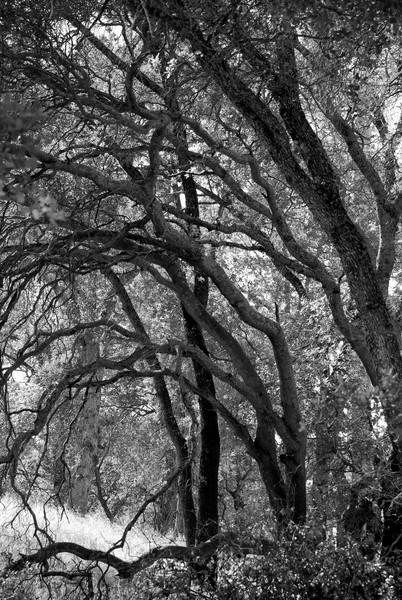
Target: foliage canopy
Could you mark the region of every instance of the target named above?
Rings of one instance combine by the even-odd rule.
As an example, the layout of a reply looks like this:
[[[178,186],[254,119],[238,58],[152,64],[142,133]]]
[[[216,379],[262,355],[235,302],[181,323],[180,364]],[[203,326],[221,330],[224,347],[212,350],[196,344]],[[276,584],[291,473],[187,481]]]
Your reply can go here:
[[[3,400],[1,469],[4,492],[17,496],[28,510],[31,502],[58,503],[84,513],[99,505],[111,521],[128,509],[133,515],[118,546],[122,547],[135,523],[154,506],[156,526],[182,534],[187,547],[171,546],[130,564],[111,553],[57,540],[33,515],[37,549],[10,566],[18,571],[27,562],[43,565],[62,552],[115,568],[121,577],[137,572],[163,556],[185,558],[193,552],[204,562],[225,539],[218,530],[228,503],[233,503],[227,523],[237,526],[246,490],[256,504],[257,520],[241,523],[251,530],[264,510],[268,512],[267,530],[309,526],[330,540],[333,528],[346,531],[372,560],[380,550],[390,561],[402,547],[400,499],[402,467],[400,247],[399,224],[402,210],[401,89],[402,50],[399,35],[400,3],[309,1],[281,3],[255,0],[117,0],[38,3],[6,0],[0,7],[2,96],[0,102],[1,387]],[[90,571],[80,568],[72,576],[85,578]]]

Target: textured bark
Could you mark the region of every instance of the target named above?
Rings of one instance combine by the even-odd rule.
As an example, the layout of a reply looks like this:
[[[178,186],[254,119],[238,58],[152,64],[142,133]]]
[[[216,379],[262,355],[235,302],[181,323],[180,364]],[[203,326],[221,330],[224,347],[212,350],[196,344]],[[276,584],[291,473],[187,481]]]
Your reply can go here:
[[[50,559],[62,553],[68,553],[80,559],[105,565],[114,568],[117,572],[119,578],[130,579],[159,560],[167,559],[186,560],[192,560],[198,557],[207,558],[213,555],[221,545],[231,540],[230,534],[219,534],[208,541],[200,544],[193,548],[188,548],[181,546],[156,547],[135,561],[130,562],[122,559],[109,552],[90,549],[78,544],[70,542],[63,542],[55,543],[43,548],[35,553],[23,555],[9,566],[7,570],[13,572],[18,572],[31,564],[47,565]]]
[[[233,388],[240,391],[253,408],[258,428],[254,444],[222,405],[219,409],[243,437],[245,445],[256,460],[278,518],[303,522],[305,511],[305,467],[306,435],[301,417],[291,358],[282,326],[255,308],[221,264],[204,249],[220,245],[219,234],[230,236],[232,232],[246,235],[257,251],[264,252],[301,296],[305,288],[297,275],[314,279],[322,284],[335,322],[363,363],[372,383],[379,386],[395,454],[391,468],[393,474],[402,472],[400,391],[402,380],[399,333],[385,299],[395,259],[395,238],[402,204],[395,191],[395,159],[389,154],[384,177],[368,157],[354,127],[327,103],[313,126],[312,112],[304,110],[316,91],[299,90],[299,74],[295,50],[300,48],[294,31],[275,14],[275,22],[267,18],[268,37],[261,39],[258,23],[242,26],[224,2],[184,2],[177,0],[126,1],[128,11],[131,5],[133,30],[141,20],[152,29],[132,53],[133,64],[121,58],[72,16],[70,20],[107,59],[123,76],[120,86],[128,96],[124,99],[88,84],[72,59],[57,52],[43,55],[43,64],[27,65],[24,77],[47,87],[58,111],[65,97],[81,112],[104,124],[118,125],[120,142],[133,135],[138,143],[140,157],[150,168],[133,166],[117,140],[75,156],[66,145],[56,156],[29,146],[27,151],[40,162],[41,173],[60,172],[90,180],[104,198],[124,196],[142,216],[136,222],[117,221],[107,231],[108,213],[98,204],[103,219],[91,221],[91,227],[66,219],[61,226],[73,233],[67,240],[81,258],[93,242],[85,269],[110,262],[125,266],[128,262],[149,270],[158,282],[175,291],[185,308],[189,334],[206,356],[193,360],[206,445],[217,449],[216,417],[211,407],[218,407],[212,373],[216,366],[208,367],[204,336],[209,334],[230,359],[233,366]],[[237,321],[265,335],[272,345],[279,376],[281,411],[277,410],[258,370],[236,339],[206,309],[195,291],[189,290],[179,270],[192,269],[199,281],[210,281],[229,304]],[[335,129],[336,143],[342,143],[365,181],[378,210],[380,237],[377,257],[361,228],[355,224],[341,193],[337,166],[317,131],[325,117]],[[279,177],[283,176],[278,188],[290,187],[294,202],[307,206],[330,253],[337,251],[344,273],[334,258],[333,275],[315,254],[298,242],[282,210],[268,179]],[[183,41],[192,71],[163,87],[141,72],[141,64],[155,47],[157,34],[163,29],[169,61]],[[176,425],[167,388],[162,375],[154,375],[155,386],[179,461],[187,466],[188,449]],[[219,88],[229,114],[233,111],[241,125],[237,133],[218,109],[205,112],[204,101],[189,111],[189,98],[202,98],[209,86],[200,87],[200,80]],[[198,210],[190,210],[191,198],[196,209],[195,181],[205,186],[208,178],[209,196],[220,209],[216,219],[205,209],[201,225]],[[180,179],[189,210],[173,209],[166,182]],[[95,167],[98,152],[109,157],[117,169],[121,166],[130,179],[110,178],[103,166]],[[184,491],[191,485],[191,472],[185,471],[181,489],[183,504],[191,512],[191,494]],[[352,323],[343,302],[349,291],[358,317]],[[135,94],[142,84],[154,93],[137,101]],[[52,261],[53,244],[44,252],[40,245],[32,250]],[[380,114],[376,117],[382,142],[387,143]],[[261,18],[272,16],[263,2],[259,7]],[[156,353],[149,358],[150,367],[160,369]],[[215,495],[216,473],[211,470],[211,496]],[[285,449],[279,456],[275,434],[280,436]],[[182,100],[186,116],[174,102],[175,92]],[[160,186],[155,186],[160,163],[164,166]],[[191,145],[186,144],[184,126],[191,129]],[[65,256],[65,245],[61,257],[55,241],[57,265]],[[322,53],[323,72],[317,71],[317,82],[328,66]],[[231,217],[218,222],[229,205]],[[271,173],[268,153],[278,167]],[[202,128],[209,118],[212,135]],[[176,69],[171,63],[160,79]],[[203,226],[203,239],[197,239],[197,228]],[[275,248],[277,234],[280,240],[280,251]],[[194,88],[189,95],[188,76]],[[210,462],[206,453],[201,465]],[[199,108],[199,123],[193,118]],[[163,267],[171,279],[160,273]],[[130,309],[134,325],[136,312]],[[223,132],[222,140],[212,138]],[[178,35],[169,37],[169,28]],[[150,343],[143,331],[144,344]]]
[[[298,74],[294,51],[295,39],[293,31],[280,31],[277,38],[276,49],[278,70],[274,71],[267,58],[260,55],[254,44],[250,43],[247,57],[260,77],[264,77],[279,107],[280,119],[250,88],[228,63],[219,48],[214,47],[212,39],[205,36],[199,23],[174,1],[163,4],[157,0],[153,0],[150,4],[157,18],[164,18],[171,26],[187,38],[201,66],[214,80],[264,141],[272,157],[291,188],[297,192],[337,250],[354,300],[360,315],[362,332],[370,357],[370,375],[374,385],[382,384],[385,373],[393,372],[398,381],[402,381],[402,359],[399,352],[398,335],[386,304],[366,240],[347,212],[341,198],[337,176],[318,136],[308,121],[302,107],[299,94]],[[399,402],[395,400],[384,405],[390,432],[398,431],[402,418],[399,414]],[[292,151],[289,137],[302,148],[303,159],[307,167],[307,173],[298,163]],[[382,195],[375,180],[371,177],[372,186],[376,189],[377,199]],[[397,209],[391,199],[387,207],[389,212]]]
[[[158,19],[163,17],[169,25],[187,39],[201,67],[215,82],[262,139],[287,183],[301,198],[332,243],[338,254],[359,316],[358,334],[354,336],[352,328],[346,325],[343,314],[327,285],[326,290],[335,319],[361,359],[373,384],[383,388],[383,406],[398,468],[398,472],[402,474],[402,412],[400,408],[400,388],[402,384],[402,363],[398,330],[387,306],[385,295],[394,262],[396,226],[401,212],[401,195],[388,193],[375,170],[364,154],[351,128],[335,115],[332,120],[338,131],[345,141],[350,155],[371,187],[378,208],[381,236],[376,266],[370,247],[360,229],[354,224],[343,203],[335,170],[316,132],[310,124],[303,110],[300,95],[295,50],[296,35],[286,25],[276,36],[276,69],[272,67],[267,56],[262,56],[251,40],[233,42],[239,46],[257,75],[263,79],[277,103],[279,116],[258,97],[231,66],[219,46],[214,46],[214,37],[205,34],[200,20],[187,12],[184,6],[174,1],[162,4],[159,0],[153,0],[149,3]],[[289,138],[300,148],[306,171],[297,161],[290,145]],[[293,456],[288,450],[283,460],[290,470]],[[397,520],[393,519],[394,525],[385,526],[386,532],[398,528]],[[215,281],[222,293],[228,298],[227,291]],[[242,306],[240,301],[235,303],[237,309]],[[390,386],[390,375],[394,381]]]
[[[217,534],[219,529],[218,498],[218,485],[220,454],[220,439],[217,413],[213,405],[206,398],[200,397],[199,402],[200,417],[201,423],[200,438],[201,444],[199,466],[198,512],[197,537],[197,543],[205,541]],[[208,358],[209,356],[202,329],[195,319],[183,307],[183,313],[187,339],[190,344],[199,348]],[[185,211],[193,218],[199,219],[198,195],[193,176],[184,173],[181,177],[186,203]],[[208,395],[216,399],[216,391],[212,374],[193,357],[192,361],[197,387]],[[209,288],[208,278],[195,269],[194,274],[194,295],[205,308],[208,302]],[[185,128],[179,124],[176,129],[182,143],[176,148],[180,167],[185,168],[188,147]],[[200,232],[198,227],[193,227],[193,231],[188,232],[198,238]],[[172,108],[179,108],[177,103],[172,99]]]
[[[240,374],[249,390],[248,398],[255,410],[258,426],[253,455],[258,464],[263,481],[275,512],[280,522],[288,522],[289,518],[300,523],[304,522],[306,511],[306,490],[305,467],[306,435],[302,428],[300,412],[296,403],[298,397],[295,393],[294,379],[288,349],[279,335],[279,341],[284,343],[277,351],[279,356],[284,355],[288,360],[287,364],[278,365],[280,377],[287,376],[287,380],[280,379],[282,391],[281,397],[283,405],[284,416],[282,419],[273,409],[269,394],[251,361],[235,338],[213,317],[206,310],[191,291],[177,261],[163,262],[174,284],[179,297],[188,313],[224,347],[233,360],[236,371]],[[279,464],[275,436],[275,430],[282,438],[287,452],[280,457],[285,467],[288,485],[285,482]],[[228,297],[234,302],[229,285]],[[276,333],[281,332],[279,327],[274,329]],[[269,322],[267,328],[274,324]]]
[[[95,471],[98,458],[99,426],[99,413],[101,394],[100,389],[92,386],[86,389],[83,406],[80,412],[79,423],[79,432],[80,437],[78,453],[78,463],[70,483],[70,496],[69,500],[72,508],[82,513],[86,513],[88,509],[88,502],[90,490],[95,479]],[[83,364],[90,364],[96,361],[99,356],[99,343],[94,332],[89,329],[82,338],[82,345],[81,360]],[[91,384],[96,383],[97,374],[91,379]]]

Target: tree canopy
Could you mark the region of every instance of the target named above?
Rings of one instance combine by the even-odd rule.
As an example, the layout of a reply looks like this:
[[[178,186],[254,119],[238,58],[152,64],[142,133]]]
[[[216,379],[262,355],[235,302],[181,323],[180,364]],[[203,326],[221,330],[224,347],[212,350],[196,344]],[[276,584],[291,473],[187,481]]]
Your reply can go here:
[[[132,576],[162,557],[207,560],[224,541],[245,504],[244,490],[253,498],[253,515],[263,515],[270,532],[310,528],[329,540],[335,527],[363,546],[364,535],[388,560],[402,549],[400,497],[402,469],[401,261],[399,227],[402,209],[401,140],[402,48],[399,35],[400,3],[309,1],[281,3],[257,0],[80,0],[45,3],[4,1],[0,7],[1,41],[0,156],[1,329],[2,445],[0,460],[3,493],[18,497],[25,509],[38,500],[84,513],[99,506],[111,521],[130,511],[123,539],[107,552],[56,539],[31,510],[37,546],[7,567],[17,572],[32,562],[41,568],[61,552],[114,568],[122,578]],[[171,545],[129,564],[112,553],[151,506],[158,512],[158,525],[182,534],[187,547]],[[223,508],[232,503],[226,528]]]

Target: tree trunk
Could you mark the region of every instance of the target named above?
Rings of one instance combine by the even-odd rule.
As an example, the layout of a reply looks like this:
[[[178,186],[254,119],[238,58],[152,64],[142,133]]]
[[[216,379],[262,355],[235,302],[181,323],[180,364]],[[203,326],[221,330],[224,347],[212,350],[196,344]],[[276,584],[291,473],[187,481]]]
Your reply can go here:
[[[181,432],[175,417],[169,392],[163,376],[157,372],[153,379],[163,421],[170,439],[175,449],[177,465],[182,468],[178,481],[179,509],[182,514],[186,541],[189,546],[195,545],[197,524],[193,495],[192,469],[187,441]],[[147,346],[152,347],[150,339],[140,318],[124,286],[118,276],[111,270],[104,270],[105,275],[113,286],[132,325]],[[155,352],[151,350],[146,359],[149,365],[157,371],[161,371],[161,365]]]
[[[198,519],[197,532],[197,543],[208,540],[218,533],[219,526],[218,503],[218,485],[220,454],[220,439],[217,412],[208,400],[200,397],[199,402],[201,425],[201,449],[199,467]],[[182,173],[181,180],[186,203],[185,212],[195,219],[199,219],[199,207],[197,190],[192,174]],[[183,312],[187,339],[189,343],[197,347],[209,358],[209,354],[201,327],[183,307]],[[216,392],[212,374],[194,359],[192,361],[197,387],[208,395],[216,398]],[[194,294],[205,309],[207,305],[209,292],[209,282],[206,276],[194,269]],[[184,170],[186,168],[188,147],[186,131],[182,124],[176,123],[176,132],[181,142],[177,149],[177,153],[179,164]],[[199,226],[189,226],[189,231],[196,239],[200,236]],[[172,108],[180,108],[176,99],[172,94],[170,101]]]
[[[291,521],[297,524],[305,524],[307,501],[306,492],[305,449],[302,445],[295,451],[281,454],[279,458],[284,466],[285,473],[284,475],[278,463],[273,426],[265,416],[258,415],[258,424],[255,445],[257,452],[256,460],[275,515],[280,525],[286,525]]]
[[[200,407],[201,425],[201,451],[199,467],[198,525],[197,538],[198,543],[208,540],[218,533],[219,529],[218,498],[218,479],[220,456],[220,441],[217,412],[207,400],[200,399],[199,403]]]
[[[178,261],[166,261],[162,257],[161,262],[173,281],[178,294],[186,310],[204,329],[210,333],[227,352],[233,361],[233,368],[243,379],[245,390],[242,392],[254,408],[258,424],[257,436],[251,453],[257,462],[275,513],[282,521],[293,517],[300,523],[304,522],[306,513],[306,493],[305,466],[306,438],[297,401],[297,396],[290,355],[280,326],[270,321],[266,326],[275,329],[272,339],[281,387],[281,401],[284,413],[282,418],[274,411],[269,393],[254,367],[252,362],[235,338],[203,307],[189,287],[184,273]],[[285,453],[282,457],[288,483],[286,487],[278,461],[275,431],[282,438],[285,448]],[[235,300],[228,289],[227,295],[235,305]],[[265,321],[265,317],[261,317],[261,321]]]
[[[217,413],[211,403],[200,397],[199,402],[201,425],[201,447],[199,467],[198,521],[197,530],[197,542],[206,541],[218,533],[218,480],[220,453],[220,440]],[[183,308],[188,342],[198,347],[209,357],[201,329],[193,318]],[[216,393],[212,375],[197,361],[193,359],[193,365],[197,386],[201,390],[205,391],[215,397]]]
[[[92,386],[85,391],[84,403],[79,416],[79,434],[80,436],[78,464],[71,481],[70,496],[70,504],[72,508],[82,513],[88,512],[88,502],[90,490],[95,477],[95,470],[98,458],[99,426],[99,413],[101,394],[100,389]],[[82,364],[88,364],[93,362],[99,357],[99,343],[95,336],[94,332],[88,330],[82,338]],[[96,383],[96,374],[90,381],[91,384]]]

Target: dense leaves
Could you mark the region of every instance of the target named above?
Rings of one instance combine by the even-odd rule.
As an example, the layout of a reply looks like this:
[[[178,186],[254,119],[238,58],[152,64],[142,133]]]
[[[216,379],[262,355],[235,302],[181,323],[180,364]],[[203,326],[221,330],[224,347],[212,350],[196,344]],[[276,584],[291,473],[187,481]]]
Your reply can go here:
[[[402,474],[400,217],[402,210],[401,169],[401,79],[400,8],[389,2],[302,2],[163,0],[54,1],[48,5],[22,0],[0,6],[1,43],[0,154],[1,251],[0,338],[2,412],[0,457],[2,492],[15,499],[32,520],[35,545],[20,551],[27,559],[10,558],[10,572],[30,564],[47,579],[65,577],[88,598],[107,592],[92,588],[92,566],[124,571],[117,549],[127,552],[127,535],[144,519],[162,533],[185,541],[186,548],[166,542],[172,557],[189,559],[190,585],[211,585],[216,597],[314,597],[393,597],[394,560],[402,548],[400,499]],[[100,509],[115,525],[124,522],[124,535],[106,550],[58,538],[46,517],[56,507],[85,514]],[[216,539],[221,524],[241,535],[262,535],[272,541],[263,558],[249,558],[235,571],[236,557],[198,564],[209,538]],[[77,564],[64,563],[49,575],[49,563],[64,550]],[[164,554],[153,549],[140,560],[136,575]],[[314,531],[314,541],[296,531]],[[196,574],[209,569],[202,582]]]

